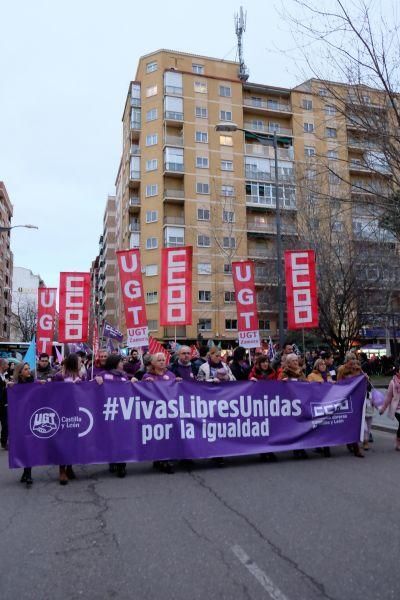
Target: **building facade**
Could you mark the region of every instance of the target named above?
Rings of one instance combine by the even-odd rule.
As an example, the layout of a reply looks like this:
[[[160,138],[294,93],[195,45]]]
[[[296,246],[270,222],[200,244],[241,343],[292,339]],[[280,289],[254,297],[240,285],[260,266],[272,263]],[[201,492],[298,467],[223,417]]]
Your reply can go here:
[[[193,245],[193,324],[176,329],[178,339],[211,339],[230,342],[237,338],[236,306],[231,273],[232,260],[254,259],[261,337],[275,336],[277,329],[277,246],[276,195],[278,189],[283,248],[307,247],[307,228],[320,232],[321,237],[336,236],[338,246],[345,237],[357,240],[375,251],[398,253],[392,234],[384,230],[365,208],[376,192],[374,185],[388,185],[388,173],[382,157],[363,133],[363,128],[348,108],[348,98],[355,93],[346,86],[311,80],[293,89],[240,81],[238,63],[161,49],[139,59],[135,80],[130,84],[123,114],[123,150],[116,181],[116,245],[118,249],[140,248],[149,328],[152,336],[171,340],[175,333],[174,328],[161,328],[159,324],[160,256],[161,247]],[[377,91],[362,92],[364,104],[372,108],[384,104]],[[115,285],[117,326],[124,331],[124,319],[119,288]],[[233,132],[219,132],[214,128],[221,122],[232,125]],[[278,182],[275,178],[274,132],[277,137],[277,160]],[[334,210],[340,202],[348,201],[348,211]],[[324,218],[328,207],[329,219]]]
[[[38,288],[46,286],[40,275],[34,274],[30,269],[14,266],[13,271],[12,302],[11,340],[15,341],[30,341],[36,331],[37,306],[38,296]]]
[[[10,231],[0,231],[0,341],[10,341],[11,305],[13,273],[13,256],[10,246]],[[0,228],[10,228],[13,212],[13,208],[11,203],[4,182],[0,181]]]

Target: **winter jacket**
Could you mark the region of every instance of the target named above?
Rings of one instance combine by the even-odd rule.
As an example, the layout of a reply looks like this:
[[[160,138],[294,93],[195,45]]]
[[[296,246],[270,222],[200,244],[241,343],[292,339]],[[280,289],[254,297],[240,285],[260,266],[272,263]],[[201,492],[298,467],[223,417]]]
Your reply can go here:
[[[313,370],[307,377],[307,381],[310,382],[317,382],[322,383],[327,382],[332,383],[332,379],[329,373],[327,373],[327,376],[326,381],[323,377],[322,374],[318,371]]]
[[[400,379],[395,375],[390,382],[386,395],[385,401],[381,410],[382,414],[389,406],[388,414],[390,418],[394,419],[396,413],[400,413]]]
[[[211,367],[210,362],[205,362],[200,368],[198,372],[197,379],[200,381],[205,381],[212,382],[219,377],[217,377],[217,371],[223,368],[226,372],[228,376],[228,381],[235,381],[235,378],[230,369],[228,365],[221,363],[221,366]]]

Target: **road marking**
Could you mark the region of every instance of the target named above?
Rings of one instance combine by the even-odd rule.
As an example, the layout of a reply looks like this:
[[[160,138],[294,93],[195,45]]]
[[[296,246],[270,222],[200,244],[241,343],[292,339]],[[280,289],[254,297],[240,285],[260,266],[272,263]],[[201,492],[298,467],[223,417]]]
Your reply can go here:
[[[287,596],[279,589],[267,575],[257,564],[253,562],[240,545],[236,545],[230,548],[234,554],[238,559],[257,580],[268,593],[272,600],[288,600]]]

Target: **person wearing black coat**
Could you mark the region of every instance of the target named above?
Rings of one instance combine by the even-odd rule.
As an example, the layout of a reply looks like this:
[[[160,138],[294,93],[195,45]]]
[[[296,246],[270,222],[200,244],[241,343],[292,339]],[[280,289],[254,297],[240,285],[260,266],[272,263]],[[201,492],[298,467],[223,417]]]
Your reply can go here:
[[[5,358],[0,358],[0,424],[1,428],[0,439],[1,448],[7,450],[8,436],[7,400],[7,380],[5,374],[8,368],[8,362]]]
[[[251,369],[250,365],[246,361],[246,349],[240,346],[234,349],[233,355],[233,359],[229,365],[232,372],[236,380],[243,381],[248,379]]]

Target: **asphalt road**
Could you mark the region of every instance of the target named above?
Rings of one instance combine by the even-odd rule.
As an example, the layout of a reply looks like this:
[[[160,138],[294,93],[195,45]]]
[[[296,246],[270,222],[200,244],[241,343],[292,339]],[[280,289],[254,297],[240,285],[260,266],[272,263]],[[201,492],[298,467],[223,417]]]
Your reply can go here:
[[[280,455],[278,464],[263,464],[255,457],[229,460],[227,468],[220,469],[206,461],[197,463],[191,473],[180,469],[172,476],[151,471],[149,463],[129,465],[127,478],[118,480],[102,466],[76,468],[79,479],[64,488],[58,485],[56,467],[34,469],[34,483],[31,490],[19,483],[20,471],[7,470],[7,452],[0,453],[0,600],[116,599],[121,600],[263,599],[284,600],[400,600],[399,549],[400,453],[393,450],[393,433],[374,432],[375,441],[365,460],[350,456],[344,448],[335,448],[331,460],[312,453],[309,460],[295,461],[290,454]]]

